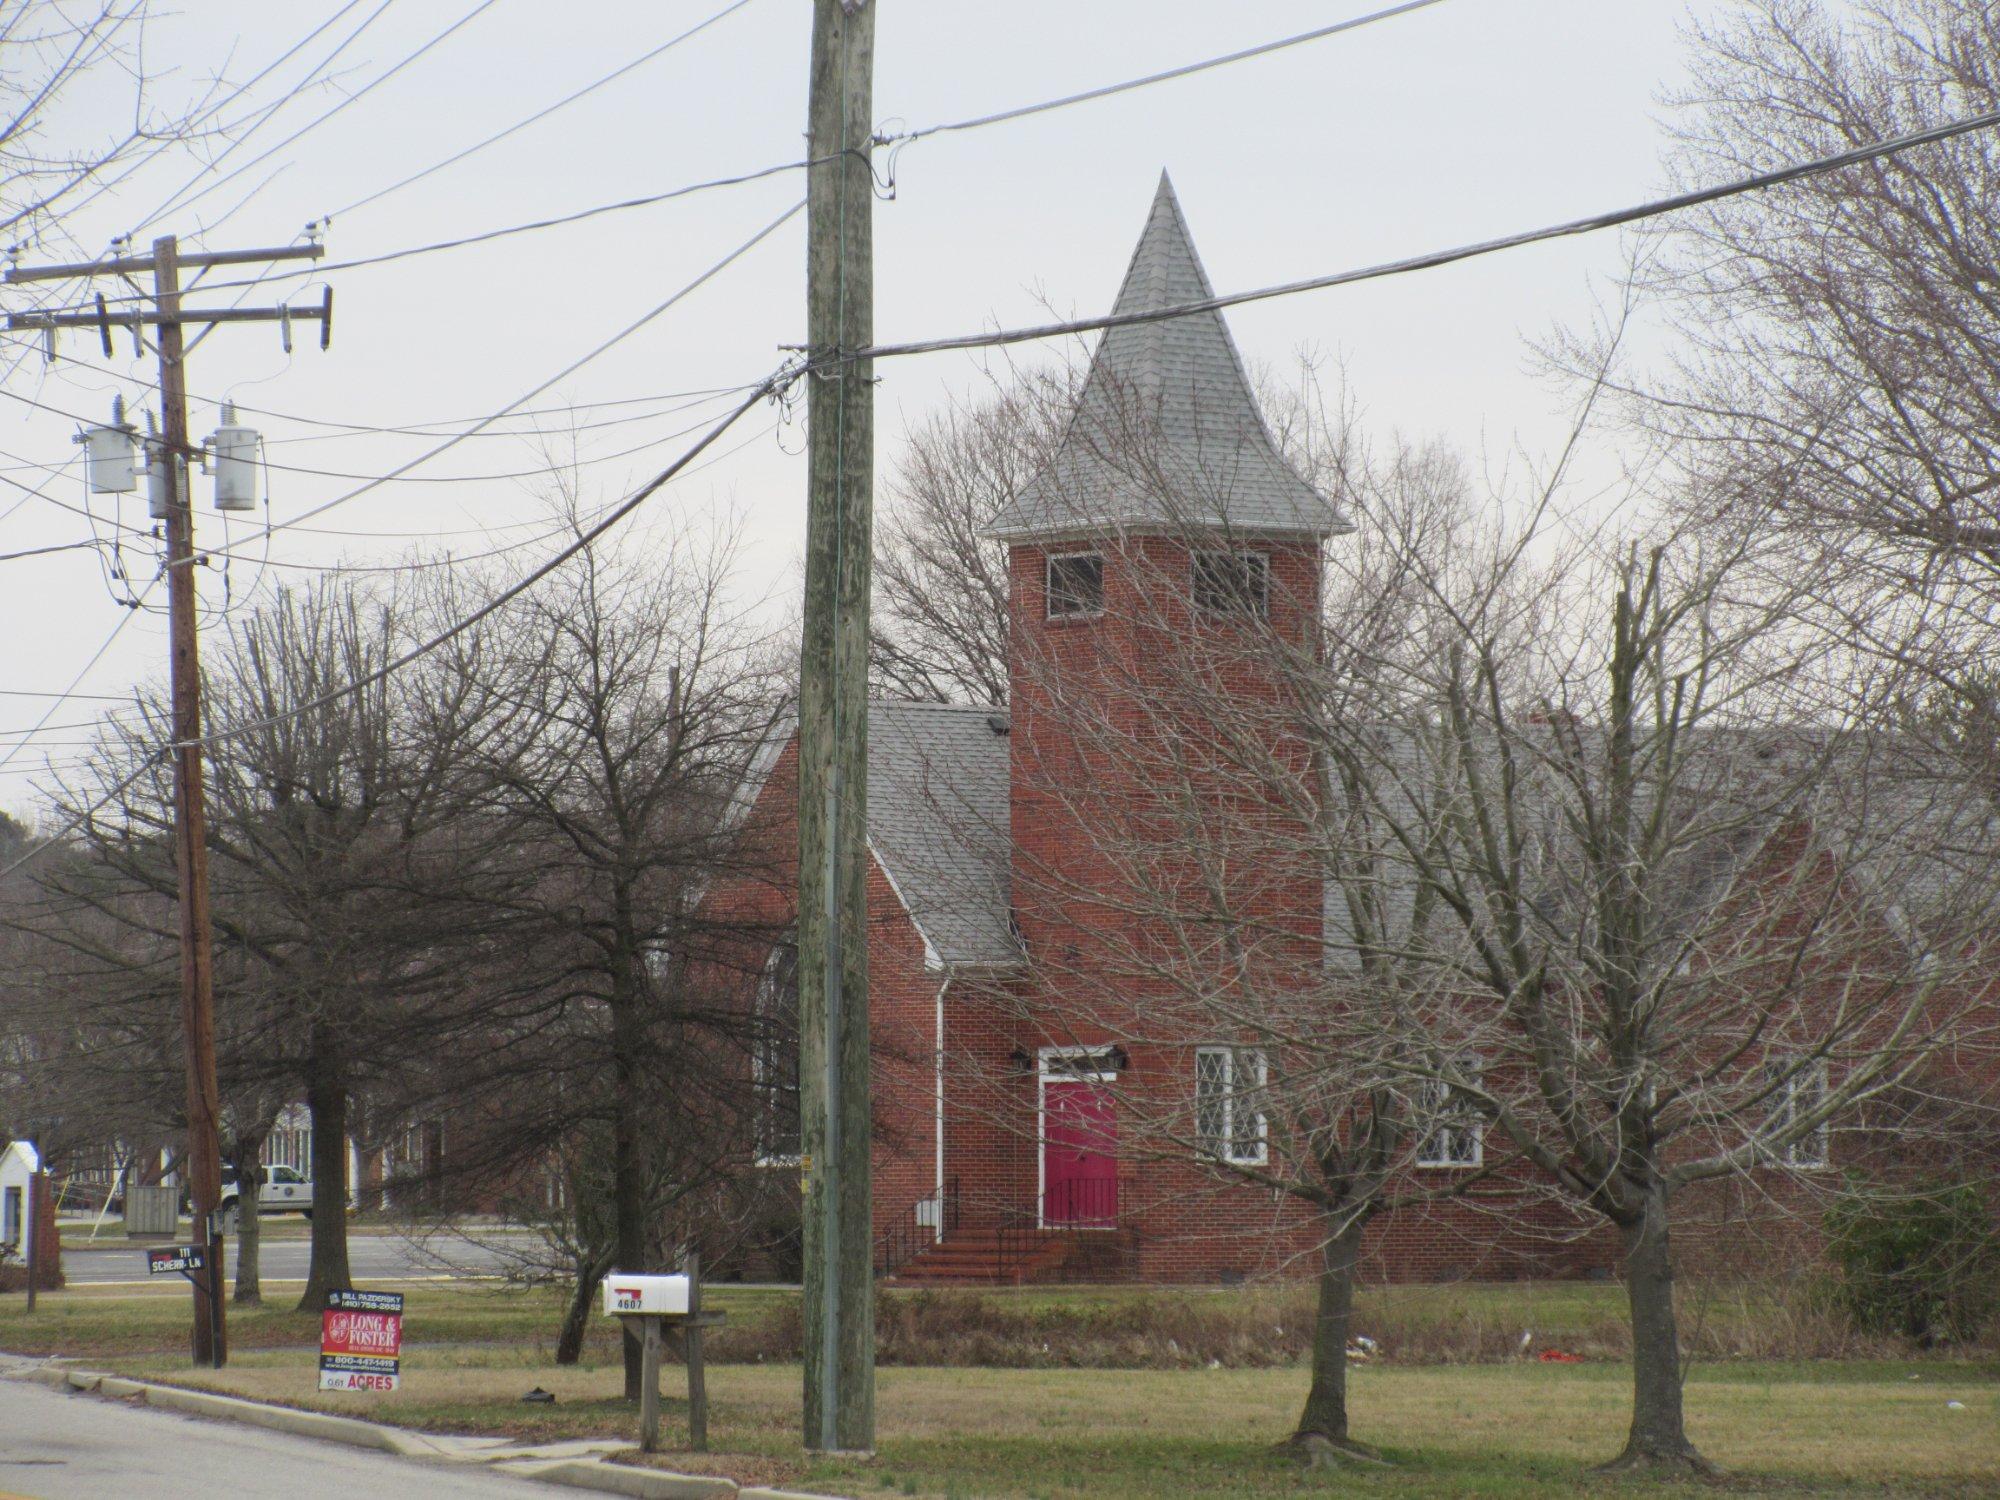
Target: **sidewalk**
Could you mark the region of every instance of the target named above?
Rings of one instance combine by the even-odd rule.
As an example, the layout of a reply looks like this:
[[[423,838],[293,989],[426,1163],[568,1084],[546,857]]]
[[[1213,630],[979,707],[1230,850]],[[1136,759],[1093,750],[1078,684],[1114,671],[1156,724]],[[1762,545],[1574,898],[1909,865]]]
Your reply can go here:
[[[411,1460],[467,1466],[568,1487],[651,1500],[835,1500],[829,1497],[758,1487],[741,1487],[726,1478],[675,1473],[613,1462],[615,1456],[635,1452],[634,1445],[614,1439],[585,1439],[526,1445],[510,1439],[422,1433],[342,1416],[300,1410],[179,1387],[66,1368],[61,1363],[0,1354],[0,1379],[27,1380],[54,1389],[143,1404],[205,1419],[236,1422],[294,1436],[368,1449]]]

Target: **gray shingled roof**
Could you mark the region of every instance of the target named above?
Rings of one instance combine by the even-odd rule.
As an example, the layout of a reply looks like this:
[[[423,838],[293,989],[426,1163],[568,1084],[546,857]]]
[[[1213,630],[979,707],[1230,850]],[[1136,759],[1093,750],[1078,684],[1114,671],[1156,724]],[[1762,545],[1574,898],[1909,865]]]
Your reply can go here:
[[[1018,963],[1022,954],[1012,935],[1010,895],[1010,785],[1008,739],[993,726],[1006,716],[993,708],[884,701],[869,703],[869,841],[926,942],[931,957],[944,966]]]
[[[2000,849],[2000,823],[1986,797],[1967,785],[1962,770],[1928,750],[1885,737],[1840,747],[1830,758],[1809,733],[1707,729],[1683,791],[1690,800],[1676,850],[1647,870],[1647,894],[1657,903],[1661,937],[1702,928],[1717,918],[1740,876],[1784,825],[1799,819],[1811,830],[1811,851],[1832,860],[1908,944],[1918,951],[1937,941],[1961,942],[1996,906],[1993,872]],[[1458,942],[1458,927],[1443,911],[1433,910],[1430,932],[1413,932],[1416,874],[1382,819],[1419,831],[1440,818],[1432,759],[1440,747],[1418,726],[1384,726],[1372,738],[1371,778],[1385,811],[1361,815],[1347,831],[1350,880],[1365,887],[1379,907],[1377,940],[1417,951]],[[1524,836],[1528,894],[1542,918],[1560,932],[1584,921],[1593,895],[1574,866],[1574,788],[1530,755],[1519,761],[1520,790],[1515,805]],[[1357,971],[1355,926],[1347,890],[1331,879],[1324,890],[1322,931],[1329,968]]]
[[[993,708],[878,700],[869,702],[868,846],[920,931],[930,967],[1013,965],[1024,956],[1012,933],[1010,771],[1005,711]],[[731,805],[730,823],[741,823],[762,795],[773,768],[797,735],[797,717],[789,714],[772,726],[750,763]]]
[[[1350,529],[1347,520],[1284,461],[1258,409],[1239,355],[1219,311],[1107,329],[1096,351],[1068,431],[1054,459],[988,524],[988,534],[1007,540],[1133,525],[1196,524],[1259,532],[1323,534]],[[1114,315],[1148,311],[1214,296],[1165,173],[1115,305]]]

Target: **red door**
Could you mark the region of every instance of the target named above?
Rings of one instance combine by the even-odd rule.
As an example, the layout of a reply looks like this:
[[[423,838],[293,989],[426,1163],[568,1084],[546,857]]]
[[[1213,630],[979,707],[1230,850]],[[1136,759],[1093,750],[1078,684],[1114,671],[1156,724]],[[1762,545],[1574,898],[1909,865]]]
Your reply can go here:
[[[1094,1081],[1049,1081],[1044,1086],[1043,1197],[1042,1223],[1048,1227],[1113,1229],[1117,1218],[1117,1130],[1110,1091]]]

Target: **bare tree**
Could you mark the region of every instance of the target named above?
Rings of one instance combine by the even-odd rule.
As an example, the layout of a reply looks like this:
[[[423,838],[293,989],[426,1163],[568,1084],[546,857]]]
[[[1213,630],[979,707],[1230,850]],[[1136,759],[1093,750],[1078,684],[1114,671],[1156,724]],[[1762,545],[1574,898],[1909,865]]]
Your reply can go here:
[[[148,70],[144,41],[156,7],[147,0],[10,0],[0,7],[0,232],[23,242],[60,224],[64,215],[164,149],[203,130],[223,127],[218,115],[231,93],[218,81],[190,101],[158,102],[157,80]]]
[[[312,1113],[312,1260],[302,1306],[318,1307],[328,1290],[351,1284],[347,1253],[349,1109],[359,1094],[423,1086],[419,1061],[450,1027],[480,1017],[476,1000],[460,982],[456,948],[478,933],[462,881],[482,864],[475,825],[451,817],[449,764],[472,733],[411,735],[417,700],[410,678],[369,679],[409,636],[394,592],[371,594],[338,577],[279,595],[232,630],[211,658],[206,686],[211,724],[225,730],[207,757],[211,888],[217,944],[218,1067],[239,1146],[260,1142],[278,1103],[301,1091]],[[91,807],[95,788],[116,786],[139,761],[154,768],[82,822],[79,850],[40,869],[35,932],[67,955],[67,984],[97,1045],[87,1050],[101,1086],[154,1100],[160,1129],[178,1120],[177,972],[170,791],[154,750],[168,735],[164,705],[147,698],[123,721],[62,809]],[[462,704],[424,694],[421,710],[434,727]]]
[[[1006,549],[983,534],[986,524],[1045,466],[1062,437],[1072,394],[1070,379],[1061,371],[1008,372],[982,397],[958,401],[911,432],[889,485],[888,504],[876,536],[874,621],[870,643],[871,673],[878,691],[918,700],[1004,703],[1007,694],[1008,583]]]
[[[605,1271],[646,1269],[674,1251],[696,1205],[715,1208],[742,1156],[748,1017],[714,992],[709,975],[728,967],[740,926],[703,908],[705,890],[737,867],[739,852],[726,823],[731,796],[776,710],[774,656],[733,606],[729,545],[704,552],[687,536],[628,539],[628,552],[594,548],[494,619],[479,645],[445,661],[461,693],[506,706],[470,752],[467,806],[503,840],[514,879],[495,912],[480,979],[506,1043],[475,1033],[456,1082],[503,1090],[510,1107],[486,1113],[459,1137],[495,1171],[568,1161],[569,1202],[558,1216],[576,1276],[571,1325]],[[638,1395],[639,1348],[626,1340],[627,1395]],[[603,1152],[603,1171],[575,1169],[587,1146]]]
[[[1446,632],[1420,671],[1396,674],[1375,721],[1395,724],[1390,753],[1347,729],[1327,749],[1362,769],[1412,885],[1435,899],[1442,936],[1426,955],[1465,999],[1425,1077],[1480,1106],[1492,1135],[1572,1206],[1603,1218],[1619,1235],[1632,1321],[1635,1401],[1623,1467],[1706,1467],[1685,1433],[1670,1231],[1677,1200],[1708,1182],[1766,1180],[1823,1163],[1828,1127],[1922,1074],[1944,1049],[1991,1047],[1981,933],[1993,907],[1985,816],[1962,773],[1885,731],[1858,665],[1797,625],[1799,595],[1776,594],[1742,551],[1699,550],[1671,538],[1601,558],[1574,549],[1532,569],[1509,547],[1483,577],[1454,580],[1439,562],[1424,564]]]
[[[1991,436],[2000,420],[2000,362],[1992,332],[2000,312],[2000,237],[1990,209],[2000,185],[2000,140],[1989,130],[1673,216],[1647,245],[1640,284],[1670,316],[1678,341],[1670,370],[1634,379],[1633,419],[1670,437],[1703,509],[1781,532],[1832,585],[1839,626],[1903,661],[1907,695],[1972,720],[1994,715],[1991,618],[2000,589],[2000,477]],[[1687,183],[1756,172],[2000,107],[2000,14],[1982,0],[1755,0],[1688,31],[1693,77],[1674,97],[1675,171]]]

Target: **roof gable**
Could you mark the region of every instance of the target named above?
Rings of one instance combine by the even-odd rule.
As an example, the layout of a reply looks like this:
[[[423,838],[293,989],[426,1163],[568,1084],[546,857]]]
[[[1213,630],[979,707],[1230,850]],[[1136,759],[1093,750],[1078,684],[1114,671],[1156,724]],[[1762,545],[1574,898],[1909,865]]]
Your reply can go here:
[[[993,708],[876,700],[869,703],[867,839],[870,853],[925,944],[926,966],[1002,967],[1018,963],[1023,955],[1011,932],[1010,771],[1004,713]],[[732,806],[732,822],[746,822],[797,736],[796,717],[788,716],[774,726],[751,762]],[[796,781],[788,775],[780,784],[783,796],[796,797]]]

